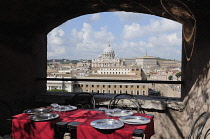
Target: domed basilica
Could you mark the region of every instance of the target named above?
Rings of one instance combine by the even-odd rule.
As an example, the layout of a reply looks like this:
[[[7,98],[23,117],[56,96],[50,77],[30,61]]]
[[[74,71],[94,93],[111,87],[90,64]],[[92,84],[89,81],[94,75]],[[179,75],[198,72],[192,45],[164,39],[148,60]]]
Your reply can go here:
[[[113,48],[110,45],[110,43],[104,50],[102,55],[100,55],[96,58],[93,58],[92,61],[92,67],[117,67],[121,66],[121,60],[117,57],[119,56],[115,55]]]

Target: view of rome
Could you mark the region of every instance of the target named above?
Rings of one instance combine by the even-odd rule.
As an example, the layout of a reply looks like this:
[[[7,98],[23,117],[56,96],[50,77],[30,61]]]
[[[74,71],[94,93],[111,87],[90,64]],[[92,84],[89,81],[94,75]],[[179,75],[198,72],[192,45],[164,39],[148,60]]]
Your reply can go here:
[[[112,13],[103,13],[83,16],[68,21],[52,31],[48,35],[48,53],[47,74],[48,78],[83,79],[94,79],[115,80],[160,81],[181,81],[181,24],[162,18],[149,15],[130,13],[120,12]],[[181,84],[170,84],[119,82],[105,82],[73,81],[57,81],[47,80],[47,91],[58,92],[81,92],[113,94],[120,94],[124,93],[133,95],[152,96],[175,97],[180,97],[181,93]],[[140,16],[143,21],[136,21],[135,16]],[[115,21],[117,16],[119,21]]]

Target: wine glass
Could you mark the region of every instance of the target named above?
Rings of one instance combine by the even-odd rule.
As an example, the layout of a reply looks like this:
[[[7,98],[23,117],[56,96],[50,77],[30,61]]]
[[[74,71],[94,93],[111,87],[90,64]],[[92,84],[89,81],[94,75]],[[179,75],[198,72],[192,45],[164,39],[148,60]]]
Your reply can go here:
[[[59,104],[55,103],[52,103],[51,106],[53,110],[58,109],[59,108]]]
[[[107,118],[110,118],[112,115],[113,117],[114,111],[111,109],[106,109],[105,112],[107,116]]]
[[[121,112],[122,110],[118,108],[114,108],[113,111],[113,115],[116,116],[121,116]]]

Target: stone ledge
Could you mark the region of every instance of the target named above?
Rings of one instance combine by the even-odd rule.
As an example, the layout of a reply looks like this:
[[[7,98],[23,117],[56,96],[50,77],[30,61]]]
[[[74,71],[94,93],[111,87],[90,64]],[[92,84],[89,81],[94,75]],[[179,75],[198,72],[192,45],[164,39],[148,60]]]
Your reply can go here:
[[[168,108],[179,111],[182,111],[185,107],[184,103],[183,102],[182,103],[180,98],[172,98],[152,96],[135,96],[137,99],[142,108],[146,110],[159,110],[163,111],[167,109]],[[76,93],[71,93],[67,92],[63,93],[58,93],[52,92],[54,93],[47,93],[36,97],[36,102],[52,103],[55,102],[62,104],[64,104],[66,100],[70,100],[74,95]],[[115,96],[115,94],[93,94],[95,98],[96,102],[96,105],[107,105],[108,107],[109,102],[111,99],[111,98]]]

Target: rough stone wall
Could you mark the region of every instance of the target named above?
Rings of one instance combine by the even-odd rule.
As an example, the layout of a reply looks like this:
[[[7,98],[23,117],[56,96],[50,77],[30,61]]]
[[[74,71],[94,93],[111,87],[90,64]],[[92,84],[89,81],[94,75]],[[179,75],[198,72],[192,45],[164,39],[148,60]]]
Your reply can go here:
[[[28,36],[26,33],[23,37],[21,34],[8,34],[1,32],[3,39],[0,43],[1,71],[2,75],[1,76],[1,89],[0,98],[4,100],[11,105],[14,113],[20,112],[25,108],[32,106],[34,102],[34,98],[37,94],[45,92],[45,87],[46,85],[44,81],[38,81],[37,78],[42,78],[46,77],[46,35],[40,34],[33,34],[33,36]]]

